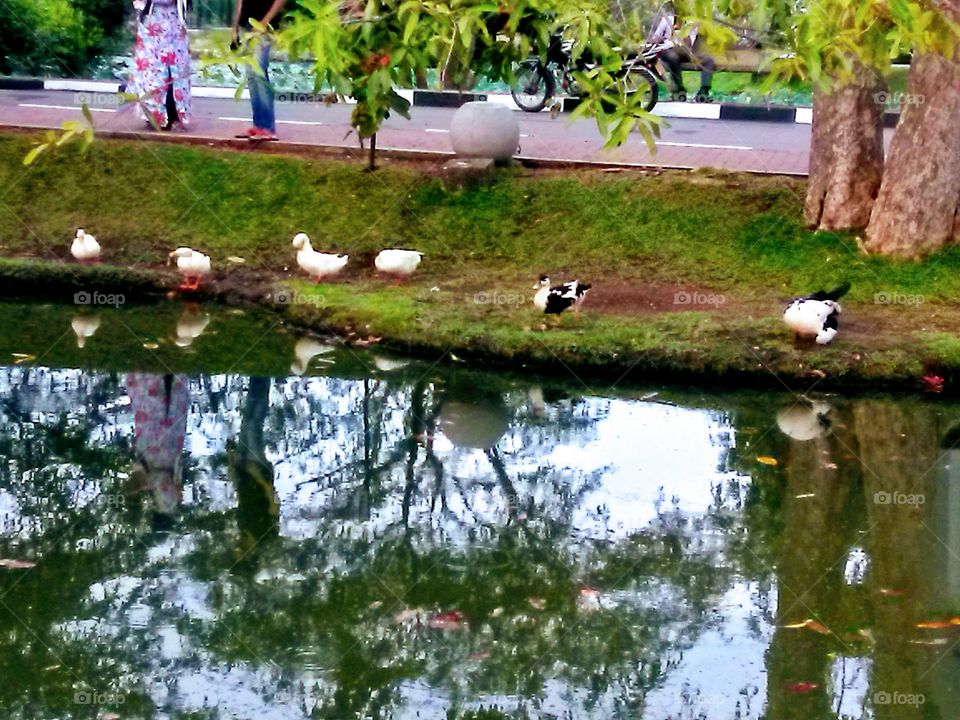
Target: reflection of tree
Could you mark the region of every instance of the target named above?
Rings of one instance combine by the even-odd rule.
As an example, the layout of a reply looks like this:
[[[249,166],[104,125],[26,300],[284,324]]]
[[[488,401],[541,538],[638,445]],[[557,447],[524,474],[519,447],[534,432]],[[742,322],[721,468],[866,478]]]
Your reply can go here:
[[[715,487],[715,504],[705,516],[663,511],[652,525],[612,541],[601,527],[577,527],[587,496],[603,484],[606,458],[587,467],[554,465],[554,449],[587,443],[613,400],[545,394],[532,403],[527,389],[485,381],[481,392],[466,391],[485,376],[457,379],[437,374],[416,381],[207,377],[192,381],[191,446],[209,449],[196,454],[176,532],[154,536],[134,513],[105,513],[71,503],[66,480],[10,470],[8,487],[20,497],[50,495],[57,516],[28,537],[16,553],[41,554],[44,562],[10,593],[11,607],[95,687],[139,676],[174,688],[179,677],[229,668],[275,668],[283,691],[317,704],[316,717],[389,716],[415,686],[436,696],[459,717],[477,697],[514,698],[534,716],[546,691],[568,693],[572,716],[643,717],[646,693],[668,680],[700,633],[711,626],[715,600],[737,580],[774,580],[780,572],[803,578],[828,567],[828,550],[810,551],[818,524],[847,523],[836,544],[848,543],[855,526],[840,478],[806,518],[792,497],[829,480],[811,448],[743,448],[732,464],[770,453],[792,467],[762,470],[748,490],[743,478],[727,477]],[[69,430],[79,417],[92,417],[79,448],[54,450],[51,439],[35,453],[36,469],[56,458],[66,478],[120,482],[123,466],[116,439],[130,433],[122,394],[109,376],[92,376],[85,387],[54,401]],[[0,670],[12,672],[25,657],[32,698],[13,688],[0,689],[0,704],[30,718],[69,713],[71,679],[63,679],[55,703],[39,691],[51,685],[42,668],[55,664],[24,630],[0,642]],[[505,418],[497,443],[483,448],[452,445],[439,429],[444,400],[479,407],[491,402]],[[154,629],[160,623],[174,629],[192,653],[172,661],[161,656]],[[850,604],[813,594],[811,607],[833,626],[834,616],[855,617]],[[772,676],[785,677],[793,635],[781,634],[771,654]],[[91,600],[90,588],[132,578],[129,598]],[[50,398],[39,391],[23,399],[13,433],[28,432],[32,409]],[[442,631],[428,627],[432,615],[463,612],[463,629]],[[153,608],[149,627],[132,621],[133,606]],[[815,647],[803,650],[811,667],[822,667],[825,654]],[[40,591],[55,586],[59,602],[37,602]],[[849,463],[832,440],[829,448],[844,474]],[[177,583],[190,583],[195,594],[192,608]],[[825,582],[834,594],[847,592],[833,576]],[[76,620],[98,619],[96,628],[81,630]],[[278,532],[279,503],[283,502],[284,534]],[[46,541],[57,541],[60,554],[48,553]],[[29,431],[44,434],[52,420]],[[322,669],[305,678],[304,665]],[[10,443],[3,452],[26,453]]]
[[[254,567],[262,545],[279,534],[279,507],[274,488],[273,466],[266,456],[264,436],[264,425],[269,408],[269,398],[271,382],[269,378],[254,377],[250,379],[242,412],[242,418],[238,439],[230,455],[230,465],[237,495],[237,513],[240,541],[238,552],[238,565],[244,568]]]
[[[778,610],[775,621],[779,626],[814,618],[830,629],[829,635],[803,629],[776,629],[768,657],[768,708],[771,716],[786,718],[835,718],[844,693],[834,672],[845,659],[870,658],[869,687],[860,701],[878,718],[943,717],[944,708],[956,706],[956,685],[945,676],[956,671],[956,663],[924,643],[937,640],[934,634],[918,632],[916,623],[954,613],[956,598],[945,601],[934,585],[946,556],[934,530],[942,490],[937,480],[938,440],[943,431],[934,408],[910,399],[872,399],[849,400],[835,399],[830,434],[803,442],[789,439],[773,428],[770,408],[742,407],[734,414],[738,437],[730,462],[755,477],[745,504],[747,535],[740,548],[745,566],[751,563],[778,584]],[[927,701],[920,708],[874,700],[895,693],[924,695]],[[780,460],[776,470],[759,465],[755,459],[764,454]],[[813,690],[797,692],[797,683],[816,683]],[[910,504],[909,497],[926,498],[923,504]]]

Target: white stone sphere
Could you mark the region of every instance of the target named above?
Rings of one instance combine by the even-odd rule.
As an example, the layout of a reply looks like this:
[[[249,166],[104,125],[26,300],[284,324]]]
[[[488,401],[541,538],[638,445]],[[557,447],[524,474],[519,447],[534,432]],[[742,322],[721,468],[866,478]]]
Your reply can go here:
[[[454,114],[450,129],[450,139],[454,152],[460,157],[490,158],[497,160],[509,160],[517,151],[520,136],[519,127],[514,112],[506,106],[487,102],[474,101],[465,103]]]

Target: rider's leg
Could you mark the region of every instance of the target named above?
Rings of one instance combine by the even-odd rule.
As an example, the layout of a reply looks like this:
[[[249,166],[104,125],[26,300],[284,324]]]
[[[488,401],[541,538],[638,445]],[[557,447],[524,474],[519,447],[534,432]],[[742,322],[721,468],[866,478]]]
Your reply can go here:
[[[712,76],[716,69],[716,63],[712,57],[704,53],[699,53],[697,59],[701,68],[701,85],[696,97],[702,100],[709,98],[711,87]]]
[[[681,64],[684,58],[676,48],[670,48],[662,52],[660,58],[667,68],[671,81],[673,91],[678,94],[685,93],[685,89],[683,84]]]

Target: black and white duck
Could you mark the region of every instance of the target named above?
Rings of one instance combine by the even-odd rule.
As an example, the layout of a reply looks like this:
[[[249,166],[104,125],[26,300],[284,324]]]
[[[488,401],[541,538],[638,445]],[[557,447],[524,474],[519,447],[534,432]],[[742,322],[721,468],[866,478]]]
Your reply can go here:
[[[796,298],[790,302],[783,314],[783,319],[798,338],[814,339],[817,344],[825,345],[832,341],[838,332],[838,317],[841,312],[841,307],[837,301],[849,291],[851,283],[846,282],[830,291],[820,290],[810,295]]]
[[[572,306],[575,314],[579,318],[579,309],[592,285],[575,280],[551,287],[549,277],[542,274],[538,283],[532,287],[537,290],[533,301],[535,306],[546,314],[560,314]]]

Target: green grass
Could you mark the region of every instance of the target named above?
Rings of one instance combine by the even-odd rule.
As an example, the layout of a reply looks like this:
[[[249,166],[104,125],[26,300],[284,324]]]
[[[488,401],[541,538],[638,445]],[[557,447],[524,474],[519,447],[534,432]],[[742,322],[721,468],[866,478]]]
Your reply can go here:
[[[72,148],[47,156],[28,170],[20,162],[30,143],[23,138],[0,135],[0,256],[67,259],[72,230],[82,225],[101,239],[106,266],[84,280],[106,286],[126,282],[111,266],[157,271],[171,249],[184,244],[211,254],[220,282],[246,283],[248,277],[290,282],[311,301],[282,309],[301,324],[382,336],[392,345],[438,355],[446,352],[496,361],[619,372],[635,364],[644,371],[761,374],[769,370],[802,378],[817,370],[833,377],[904,380],[930,368],[960,369],[960,343],[951,340],[957,328],[952,311],[960,290],[960,251],[952,249],[919,263],[908,264],[861,255],[851,235],[807,232],[799,219],[805,184],[797,179],[740,175],[712,171],[661,174],[501,170],[492,186],[461,190],[446,188],[431,165],[388,164],[372,175],[355,163],[116,141],[98,141],[86,155]],[[796,347],[777,317],[784,299],[847,279],[853,283],[842,323],[855,322],[842,341],[814,351]],[[578,276],[597,285],[580,322],[566,316],[558,328],[533,310],[531,284],[542,271],[557,280]],[[319,286],[302,281],[289,240],[299,229],[309,232],[317,249],[351,253],[351,269],[341,281]],[[426,254],[415,280],[395,288],[370,272],[373,254],[386,246],[412,247]],[[0,268],[7,289],[29,287],[34,272],[39,295],[49,270],[14,262]],[[673,305],[673,292],[681,289],[722,294],[727,302],[719,309]],[[877,293],[922,296],[922,306],[877,305]],[[502,304],[475,302],[478,291],[506,299]],[[134,273],[130,283],[150,286],[157,278]],[[228,255],[246,258],[242,266],[226,262]],[[69,277],[56,282],[75,288]]]

